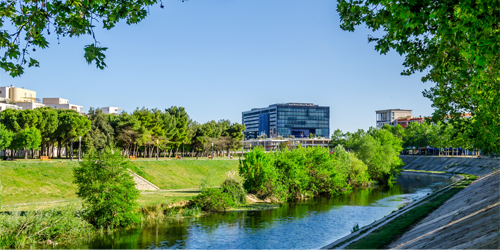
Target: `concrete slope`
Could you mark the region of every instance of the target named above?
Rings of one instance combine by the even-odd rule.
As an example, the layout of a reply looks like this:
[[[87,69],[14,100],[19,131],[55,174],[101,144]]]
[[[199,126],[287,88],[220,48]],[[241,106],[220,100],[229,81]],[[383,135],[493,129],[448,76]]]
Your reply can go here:
[[[160,189],[158,187],[141,176],[130,170],[129,171],[131,175],[132,175],[134,180],[136,183],[136,188],[139,190],[149,190],[151,191]]]
[[[404,169],[435,171],[440,171],[471,174],[478,176],[481,176],[492,172],[500,168],[500,158],[480,157],[455,157],[433,156],[421,156],[401,155],[400,157],[405,164]]]
[[[500,171],[496,171],[480,178],[471,184],[466,188],[451,198],[401,237],[390,245],[390,248],[401,249],[477,249],[492,248],[496,249],[500,247]]]

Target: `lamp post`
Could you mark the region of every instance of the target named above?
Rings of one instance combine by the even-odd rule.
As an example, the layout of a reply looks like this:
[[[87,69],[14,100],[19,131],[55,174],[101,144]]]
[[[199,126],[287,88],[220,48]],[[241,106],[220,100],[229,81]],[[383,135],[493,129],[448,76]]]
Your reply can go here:
[[[159,145],[158,147],[159,142],[157,139],[157,149],[156,160],[160,159],[159,158],[158,154],[159,152]]]
[[[213,141],[212,143],[212,161],[214,158],[214,154],[213,145]]]
[[[73,144],[74,138],[71,138],[71,147],[70,145],[71,150],[70,148],[71,152],[70,154],[71,156],[70,161],[74,160],[73,159]]]
[[[81,159],[81,136],[79,136],[79,142],[78,157],[78,161],[82,160]]]

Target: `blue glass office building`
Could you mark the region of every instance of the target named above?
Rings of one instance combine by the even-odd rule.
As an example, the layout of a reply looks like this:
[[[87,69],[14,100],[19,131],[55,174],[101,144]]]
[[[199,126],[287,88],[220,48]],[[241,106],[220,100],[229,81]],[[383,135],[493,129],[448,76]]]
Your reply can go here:
[[[286,137],[293,135],[297,138],[306,138],[311,134],[318,135],[325,138],[329,138],[330,134],[329,129],[330,111],[329,107],[316,105],[311,103],[287,103],[285,104],[275,104],[265,108],[255,108],[249,111],[242,112],[242,123],[246,125],[245,139],[254,139],[261,135],[265,135],[269,138],[274,138],[279,136]]]

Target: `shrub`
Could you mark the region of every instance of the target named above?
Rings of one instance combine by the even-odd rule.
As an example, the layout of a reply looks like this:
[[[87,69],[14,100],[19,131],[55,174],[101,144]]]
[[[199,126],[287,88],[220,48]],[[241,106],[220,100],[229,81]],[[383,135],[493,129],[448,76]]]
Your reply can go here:
[[[210,212],[217,211],[225,211],[229,208],[235,205],[232,200],[230,194],[223,192],[218,188],[207,188],[202,191],[202,193],[195,197],[190,204],[189,208],[199,207],[201,210]]]
[[[121,155],[119,150],[113,150],[108,149],[99,153],[95,151],[88,153],[84,161],[80,163],[79,167],[74,168],[75,183],[78,187],[77,195],[84,200],[84,204],[87,211],[86,219],[97,228],[114,228],[123,227],[139,221],[139,216],[136,210],[138,206],[136,201],[139,194],[134,181],[128,169],[130,165],[130,161]]]
[[[325,194],[335,195],[342,193],[349,192],[353,186],[361,186],[369,181],[368,169],[366,165],[353,154],[346,152],[342,146],[338,146],[332,155],[327,148],[319,147],[314,147],[304,148],[299,146],[291,150],[286,148],[273,152],[265,152],[263,148],[257,148],[245,154],[245,159],[240,162],[240,174],[245,180],[243,187],[250,193],[255,194],[261,198],[273,197],[280,201],[303,198],[314,195]]]
[[[242,185],[238,180],[234,179],[226,179],[221,186],[221,192],[225,193],[229,195],[233,204],[238,205],[242,204],[246,204],[246,193]]]
[[[279,182],[279,174],[275,166],[275,156],[271,153],[266,153],[263,147],[257,147],[245,154],[245,160],[240,160],[239,173],[245,180],[242,186],[250,193],[256,194],[259,197],[267,197],[273,195],[278,195],[282,193],[283,188],[281,182]]]
[[[49,244],[50,242],[59,243],[82,237],[89,236],[94,232],[92,226],[82,218],[84,212],[81,206],[73,205],[43,210],[27,211],[29,212],[16,211],[0,214],[0,249],[11,248],[26,248],[38,244]]]

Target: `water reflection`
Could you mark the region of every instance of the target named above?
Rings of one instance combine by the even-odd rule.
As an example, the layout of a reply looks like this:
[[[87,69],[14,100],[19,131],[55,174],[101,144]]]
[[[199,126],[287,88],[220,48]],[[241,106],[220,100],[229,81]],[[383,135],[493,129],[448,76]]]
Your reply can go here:
[[[278,209],[259,211],[217,213],[195,218],[187,218],[180,220],[170,219],[159,225],[123,231],[110,235],[99,236],[86,242],[79,242],[78,248],[201,248],[222,249],[261,249],[320,248],[349,233],[354,223],[364,226],[391,213],[399,207],[451,183],[451,179],[439,177],[418,177],[414,175],[404,175],[397,179],[397,184],[392,187],[383,186],[356,190],[349,194],[333,197],[322,197],[302,202],[282,204]]]

